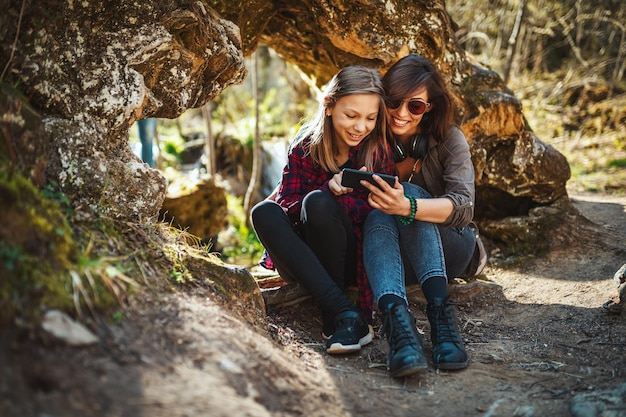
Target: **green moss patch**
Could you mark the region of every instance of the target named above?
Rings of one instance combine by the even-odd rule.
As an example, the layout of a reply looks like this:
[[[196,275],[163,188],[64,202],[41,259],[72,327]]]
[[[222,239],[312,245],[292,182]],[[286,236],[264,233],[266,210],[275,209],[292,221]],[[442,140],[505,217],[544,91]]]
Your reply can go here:
[[[72,304],[72,298],[68,296],[68,271],[77,258],[77,252],[72,236],[72,230],[68,224],[61,203],[44,197],[29,181],[18,175],[10,176],[0,171],[0,210],[3,214],[3,220],[0,224],[0,274],[4,279],[0,281],[0,310],[2,315],[10,316],[19,311],[23,312],[33,306],[43,304],[51,307],[66,308]]]

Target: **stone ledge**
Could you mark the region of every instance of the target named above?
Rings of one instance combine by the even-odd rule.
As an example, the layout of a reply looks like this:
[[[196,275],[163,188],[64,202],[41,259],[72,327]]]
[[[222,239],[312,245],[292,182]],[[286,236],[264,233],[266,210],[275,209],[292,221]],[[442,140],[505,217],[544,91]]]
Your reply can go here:
[[[287,306],[297,304],[310,297],[307,291],[294,282],[286,282],[277,273],[271,274],[253,274],[261,290],[262,296],[265,302],[266,306]],[[467,280],[456,279],[448,286],[451,297],[455,303],[464,303],[478,296],[497,292],[501,294],[501,286],[478,275]],[[407,297],[412,301],[419,303],[425,303],[424,296],[419,285],[414,284],[407,287]],[[347,290],[348,295],[351,299],[355,300],[357,296],[357,291],[356,287],[349,287]]]

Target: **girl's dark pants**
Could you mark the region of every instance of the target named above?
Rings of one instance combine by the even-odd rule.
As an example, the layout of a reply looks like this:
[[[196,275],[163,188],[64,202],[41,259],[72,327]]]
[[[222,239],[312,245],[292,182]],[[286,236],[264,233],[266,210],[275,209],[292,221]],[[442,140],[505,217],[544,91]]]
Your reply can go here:
[[[356,241],[352,224],[345,211],[337,202],[333,195],[327,192],[316,190],[306,195],[302,202],[301,219],[302,226],[296,231],[284,210],[275,201],[265,200],[257,204],[251,212],[252,223],[259,239],[269,254],[281,277],[287,281],[296,281],[313,297],[320,307],[324,316],[331,318],[342,312],[356,308],[343,291],[346,285],[356,282]]]

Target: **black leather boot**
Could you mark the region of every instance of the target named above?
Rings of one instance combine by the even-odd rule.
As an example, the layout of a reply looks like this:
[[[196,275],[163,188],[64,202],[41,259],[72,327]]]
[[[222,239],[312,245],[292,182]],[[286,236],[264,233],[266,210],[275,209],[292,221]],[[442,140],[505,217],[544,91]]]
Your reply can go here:
[[[405,305],[401,303],[395,303],[382,308],[383,316],[383,327],[382,332],[388,342],[390,350],[388,361],[390,372],[393,377],[403,377],[417,372],[428,367],[423,350],[423,339],[416,327],[416,320]]]
[[[447,298],[435,298],[432,303],[427,304],[427,315],[431,328],[431,337],[433,353],[432,355],[435,367],[441,369],[461,369],[467,367],[468,363],[468,357],[456,323],[456,315],[453,306]]]

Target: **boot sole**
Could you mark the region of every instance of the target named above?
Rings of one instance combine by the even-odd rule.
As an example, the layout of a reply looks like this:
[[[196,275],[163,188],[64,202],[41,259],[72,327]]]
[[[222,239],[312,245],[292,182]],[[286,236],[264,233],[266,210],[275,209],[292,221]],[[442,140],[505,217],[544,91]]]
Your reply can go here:
[[[417,373],[426,369],[428,369],[428,367],[427,363],[423,363],[425,364],[417,364],[413,366],[406,368],[402,369],[391,374],[393,378],[394,377],[397,378],[406,376],[411,375]]]
[[[469,363],[469,361],[462,363],[451,363],[435,364],[435,368],[445,370],[458,370],[463,369],[467,367]]]
[[[358,351],[364,346],[372,342],[373,338],[373,329],[371,325],[368,325],[368,333],[360,339],[357,344],[348,345],[344,345],[340,343],[334,343],[327,348],[327,353],[332,354],[344,354],[353,353]]]
[[[404,367],[391,373],[391,377],[402,377],[410,375],[419,372],[423,370],[428,369],[428,364],[423,356],[422,357],[423,361],[415,361],[414,363],[405,365]]]

